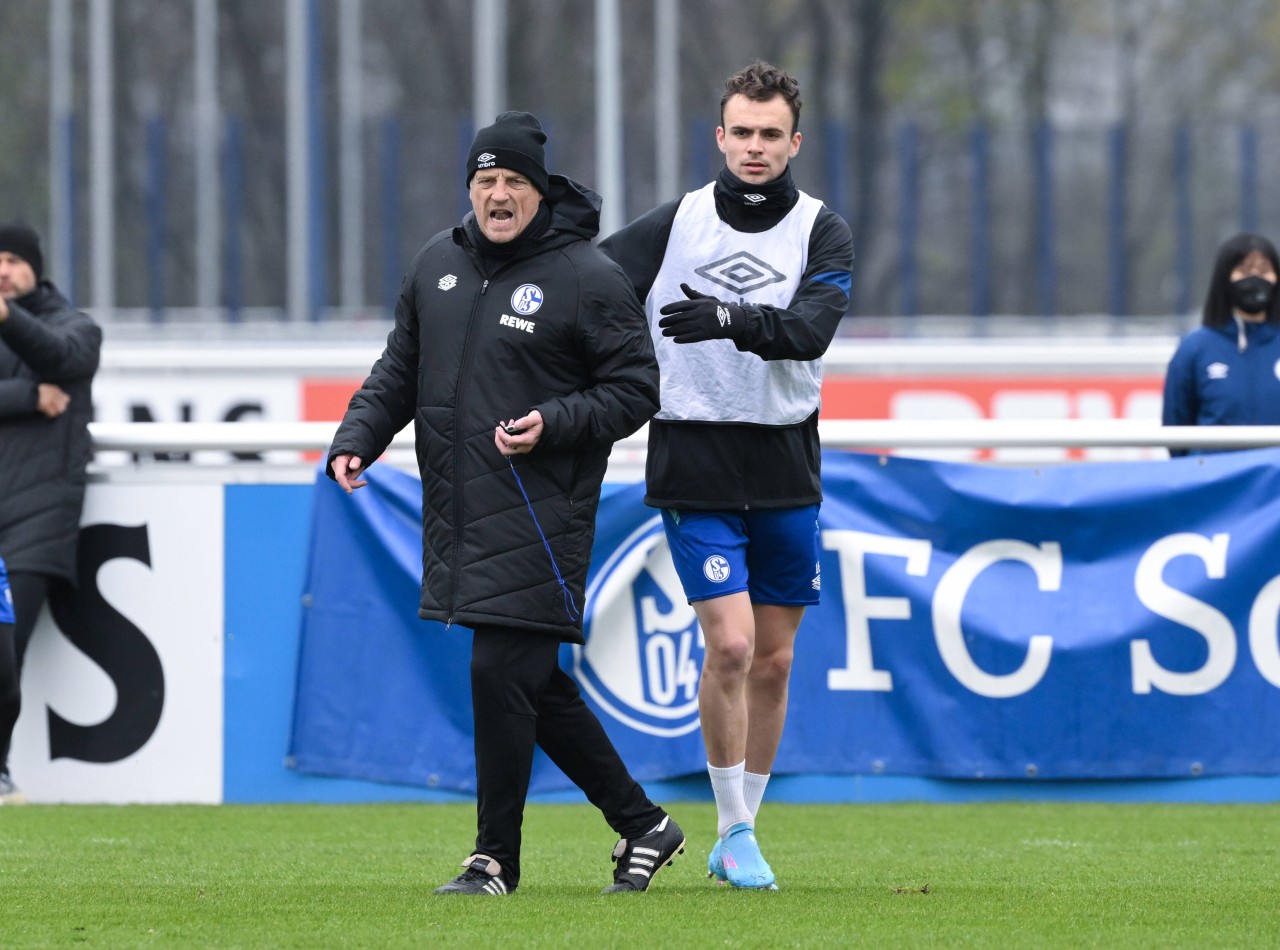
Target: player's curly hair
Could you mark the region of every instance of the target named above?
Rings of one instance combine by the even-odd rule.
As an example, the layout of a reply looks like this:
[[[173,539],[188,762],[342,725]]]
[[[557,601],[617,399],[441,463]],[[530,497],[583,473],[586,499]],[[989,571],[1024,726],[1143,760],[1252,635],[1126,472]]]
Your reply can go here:
[[[720,104],[722,125],[725,105],[732,96],[740,94],[756,102],[766,102],[781,94],[791,110],[793,117],[792,135],[798,129],[801,107],[799,83],[781,68],[761,60],[757,61],[729,77],[725,84],[725,91]]]

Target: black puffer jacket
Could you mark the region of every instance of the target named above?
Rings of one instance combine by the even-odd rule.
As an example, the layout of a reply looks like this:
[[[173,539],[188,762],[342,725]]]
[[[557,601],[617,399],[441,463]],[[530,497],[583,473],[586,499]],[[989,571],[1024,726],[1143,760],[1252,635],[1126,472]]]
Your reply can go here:
[[[10,571],[40,572],[74,581],[76,549],[86,481],[86,467],[93,453],[87,425],[92,419],[91,383],[98,366],[102,336],[100,328],[86,315],[76,311],[51,283],[43,280],[32,293],[8,302],[9,316],[0,326],[0,471],[4,472],[4,486],[0,490],[0,553]],[[51,420],[37,411],[38,383],[57,383],[71,399],[65,412]]]
[[[423,588],[419,616],[449,623],[512,625],[582,643],[581,618],[571,616],[538,530],[539,524],[577,610],[581,611],[600,489],[612,443],[640,428],[658,406],[658,369],[643,312],[623,272],[589,243],[598,228],[599,196],[561,176],[552,176],[547,196],[552,215],[547,230],[506,261],[489,260],[478,251],[473,214],[460,227],[435,235],[417,255],[403,285],[386,348],[348,408],[329,452],[376,460],[399,430],[413,420],[424,496]],[[537,517],[536,526],[511,467],[494,445],[495,419],[519,418],[537,408],[545,428],[534,451],[513,461]]]

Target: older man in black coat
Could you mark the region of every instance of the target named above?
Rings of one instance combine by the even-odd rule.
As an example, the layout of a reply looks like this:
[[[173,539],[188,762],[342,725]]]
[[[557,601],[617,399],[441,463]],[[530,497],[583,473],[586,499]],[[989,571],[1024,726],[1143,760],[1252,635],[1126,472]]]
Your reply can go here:
[[[462,875],[436,890],[438,894],[505,895],[520,881],[521,827],[535,744],[579,787],[619,835],[611,893],[646,891],[653,876],[685,847],[679,825],[649,799],[628,771],[599,721],[557,660],[560,642],[583,642],[581,614],[597,506],[612,444],[642,426],[658,406],[658,369],[640,305],[621,270],[591,246],[599,224],[600,196],[544,167],[546,134],[533,114],[510,111],[476,134],[465,172],[473,209],[456,228],[438,233],[420,250],[402,287],[386,349],[353,397],[329,452],[329,474],[348,492],[366,483],[360,477],[403,426],[413,421],[423,489],[423,581],[419,616],[473,629],[471,675],[477,771],[477,838]]]
[[[5,487],[0,493],[0,556],[8,570],[16,623],[0,625],[0,804],[22,801],[8,774],[8,750],[20,707],[19,681],[23,657],[37,618],[52,585],[59,580],[75,581],[76,550],[86,479],[86,466],[93,452],[87,426],[92,417],[91,382],[99,363],[102,330],[86,315],[75,310],[50,281],[42,279],[43,261],[37,233],[22,224],[0,225],[0,471],[5,471]]]

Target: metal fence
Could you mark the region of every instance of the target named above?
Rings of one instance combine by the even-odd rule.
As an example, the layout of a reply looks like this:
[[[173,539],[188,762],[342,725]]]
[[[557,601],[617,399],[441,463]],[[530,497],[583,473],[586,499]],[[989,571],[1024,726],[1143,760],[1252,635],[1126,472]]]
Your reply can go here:
[[[907,122],[888,132],[877,173],[878,213],[868,245],[856,249],[853,314],[913,318],[925,314],[1027,314],[1031,320],[1088,315],[1184,315],[1197,309],[1218,242],[1238,229],[1280,233],[1280,185],[1258,172],[1258,156],[1280,142],[1280,128],[1175,125],[1165,128],[1038,128],[1031,134],[986,129],[930,130]],[[281,121],[226,116],[220,150],[222,306],[215,314],[194,311],[195,237],[192,202],[192,141],[164,117],[154,116],[134,135],[121,135],[125,166],[138,176],[138,206],[123,207],[118,218],[118,315],[156,322],[282,320],[286,312],[285,161]],[[317,152],[313,242],[313,320],[384,318],[415,250],[433,233],[456,222],[468,207],[460,169],[473,129],[466,114],[413,114],[364,122],[361,139],[366,183],[361,211],[363,261],[342,260],[337,236],[348,224],[339,217],[331,169]],[[795,160],[797,181],[852,221],[852,169],[842,146],[852,132],[832,125]],[[550,167],[590,184],[593,154],[577,145],[591,138],[591,117],[550,117]],[[687,130],[687,187],[708,181],[722,162],[708,122]],[[79,299],[87,297],[88,276],[80,265],[88,236],[80,215],[72,215],[71,275],[52,275]],[[656,201],[650,179],[629,174],[625,212],[631,218]],[[364,301],[355,311],[338,307],[337,274],[357,267]],[[77,171],[66,187],[79,196],[85,175]]]

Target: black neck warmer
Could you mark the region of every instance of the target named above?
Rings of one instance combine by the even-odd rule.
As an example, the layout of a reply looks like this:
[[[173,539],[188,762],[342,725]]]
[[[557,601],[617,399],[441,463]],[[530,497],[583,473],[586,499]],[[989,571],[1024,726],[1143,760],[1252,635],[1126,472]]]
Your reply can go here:
[[[719,217],[736,230],[752,233],[765,231],[777,224],[795,205],[799,196],[788,166],[779,177],[765,184],[749,184],[738,178],[725,167],[719,173],[714,191],[716,208]]]
[[[544,235],[548,229],[551,218],[550,204],[544,199],[527,227],[511,241],[500,243],[491,242],[484,234],[477,220],[473,233],[478,250],[483,258],[499,263],[503,263],[514,258]]]

